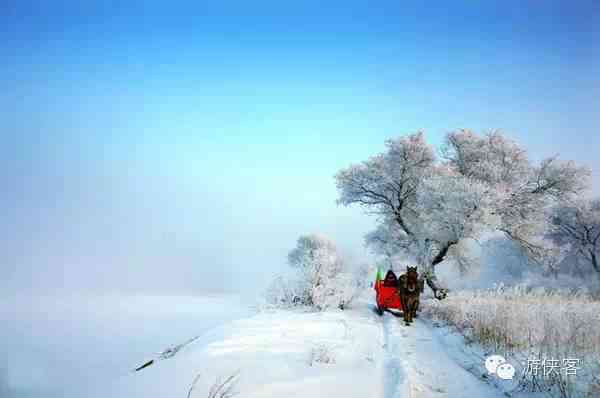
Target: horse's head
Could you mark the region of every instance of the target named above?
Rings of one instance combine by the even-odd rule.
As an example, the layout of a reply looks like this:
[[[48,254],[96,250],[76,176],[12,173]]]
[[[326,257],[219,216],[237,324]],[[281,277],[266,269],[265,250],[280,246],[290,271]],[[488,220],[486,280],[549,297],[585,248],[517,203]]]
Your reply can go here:
[[[405,286],[407,291],[412,293],[417,291],[419,290],[418,279],[417,267],[412,267],[408,266],[407,268],[406,275],[406,286]]]

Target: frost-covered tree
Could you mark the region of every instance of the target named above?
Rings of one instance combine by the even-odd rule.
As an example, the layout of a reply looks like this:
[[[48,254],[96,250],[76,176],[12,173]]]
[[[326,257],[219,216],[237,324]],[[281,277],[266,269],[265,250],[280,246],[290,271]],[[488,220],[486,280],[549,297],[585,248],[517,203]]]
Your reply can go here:
[[[338,252],[334,243],[325,237],[314,234],[301,236],[297,241],[296,247],[288,255],[288,263],[297,272],[293,278],[278,278],[268,290],[267,297],[272,304],[297,304],[310,306],[320,309],[333,308],[337,307],[342,308],[353,300],[359,289],[360,282],[346,266]]]
[[[405,256],[410,248],[410,239],[399,223],[393,218],[384,215],[380,217],[379,222],[374,230],[367,233],[364,238],[365,245],[370,248],[376,253],[381,255],[389,262],[391,267],[394,258]]]
[[[561,161],[555,156],[543,160],[539,166],[533,165],[528,159],[525,150],[498,132],[493,132],[486,135],[478,135],[469,130],[460,130],[448,134],[442,152],[449,167],[467,178],[488,185],[492,212],[500,218],[496,229],[505,233],[508,238],[516,242],[528,258],[537,263],[549,265],[555,262],[561,252],[544,236],[550,228],[550,216],[548,211],[553,205],[577,196],[586,188],[590,171],[570,161]]]
[[[378,229],[378,234],[371,234],[369,240],[395,240],[393,246],[404,248],[410,247],[416,233],[418,213],[415,209],[417,205],[417,192],[423,181],[432,175],[434,169],[435,157],[433,149],[425,142],[423,133],[418,133],[395,140],[386,141],[387,151],[373,157],[366,161],[351,166],[338,172],[335,177],[339,194],[338,204],[346,205],[359,204],[369,212],[378,215],[384,226]]]
[[[434,245],[442,259],[450,242],[433,242],[423,227],[421,218],[423,214],[420,208],[423,204],[418,203],[424,187],[423,182],[437,174],[444,174],[435,167],[436,158],[433,148],[425,142],[424,134],[420,132],[399,139],[386,141],[386,151],[359,164],[352,165],[336,174],[336,181],[339,194],[338,204],[346,205],[359,204],[369,212],[378,215],[380,222],[379,228],[367,236],[367,243],[371,243],[389,257],[400,252],[414,253],[422,265],[435,265],[435,260],[429,260]],[[437,288],[432,278],[428,278],[429,285],[437,292]]]
[[[434,267],[449,257],[463,262],[462,266],[467,267],[471,257],[460,251],[469,247],[463,240],[477,240],[485,231],[503,231],[508,238],[518,243],[526,255],[539,262],[547,261],[552,251],[549,241],[542,239],[549,220],[547,210],[551,204],[577,194],[583,189],[588,172],[570,162],[562,162],[554,158],[546,159],[537,168],[528,160],[525,150],[498,132],[478,136],[467,129],[448,133],[442,152],[442,159],[438,160],[432,147],[428,145],[422,132],[386,141],[386,151],[359,164],[355,164],[338,172],[335,177],[339,194],[338,203],[344,205],[358,204],[377,216],[380,222],[376,230],[367,235],[366,242],[377,252],[389,257],[401,252],[412,256],[429,275],[430,286],[436,290],[433,274]]]
[[[448,134],[441,150],[443,157],[451,168],[463,176],[495,185],[500,189],[504,186],[510,186],[521,183],[527,179],[531,167],[525,150],[498,132],[493,132],[486,135],[478,135],[467,129],[462,129]]]
[[[592,266],[600,278],[600,199],[595,199],[591,200],[578,200],[571,203],[562,204],[553,208],[552,218],[552,222],[555,227],[552,237],[559,244],[566,245],[574,251],[579,257]]]
[[[327,238],[316,234],[312,234],[299,237],[295,248],[288,253],[288,262],[291,267],[297,269],[307,283],[310,289],[317,288],[325,284],[327,280],[336,277],[342,270],[342,261],[333,242]]]

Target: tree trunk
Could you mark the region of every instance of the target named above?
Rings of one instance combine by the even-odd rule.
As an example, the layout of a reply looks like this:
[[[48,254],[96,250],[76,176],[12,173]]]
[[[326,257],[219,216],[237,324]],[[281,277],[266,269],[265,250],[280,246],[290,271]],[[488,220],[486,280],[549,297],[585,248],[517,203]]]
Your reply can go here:
[[[457,241],[450,241],[442,248],[434,258],[432,261],[432,269],[438,264],[442,262],[445,258],[451,246],[452,246],[458,243]]]
[[[438,284],[437,279],[437,278],[433,272],[424,275],[424,279],[427,284],[432,290],[434,293],[434,297],[440,300],[444,298],[445,298],[446,290],[441,288]]]
[[[443,262],[448,253],[449,249],[454,245],[458,243],[457,241],[448,241],[444,247],[442,247],[435,257],[432,259],[431,264],[430,270],[425,274],[424,278],[426,283],[432,290],[436,298],[440,299],[444,298],[446,293],[445,290],[440,287],[438,283],[437,278],[435,275],[435,266],[440,263]]]
[[[592,265],[596,272],[600,274],[600,265],[598,261],[598,259],[593,249],[588,252],[590,252],[591,260]]]

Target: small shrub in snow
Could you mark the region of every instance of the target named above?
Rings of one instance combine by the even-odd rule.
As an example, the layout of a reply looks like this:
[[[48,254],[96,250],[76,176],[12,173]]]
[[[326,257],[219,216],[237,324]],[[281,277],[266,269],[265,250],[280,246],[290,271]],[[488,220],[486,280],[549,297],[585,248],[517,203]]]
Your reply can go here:
[[[316,363],[331,364],[335,364],[335,358],[332,351],[331,347],[330,347],[325,344],[318,344],[311,349],[308,362],[310,367]]]
[[[307,235],[299,237],[296,247],[288,254],[288,261],[295,273],[294,278],[287,278],[279,277],[274,280],[267,291],[266,299],[269,304],[278,307],[309,306],[319,310],[331,308],[346,308],[358,294],[362,286],[359,282],[360,276],[356,276],[349,271],[339,255],[334,243],[328,239],[317,235]]]
[[[268,287],[266,293],[266,300],[268,305],[278,308],[288,308],[296,306],[302,306],[309,305],[305,292],[306,290],[301,282],[296,279],[285,278],[282,276],[277,276]]]

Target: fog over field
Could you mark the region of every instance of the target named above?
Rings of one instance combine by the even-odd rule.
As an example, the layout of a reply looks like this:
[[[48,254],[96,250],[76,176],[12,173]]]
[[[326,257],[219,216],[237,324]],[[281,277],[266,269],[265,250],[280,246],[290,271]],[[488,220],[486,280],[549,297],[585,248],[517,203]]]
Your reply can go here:
[[[181,343],[229,320],[247,316],[254,312],[240,297],[220,295],[202,297],[184,296],[114,295],[95,297],[77,295],[37,297],[17,302],[5,301],[0,305],[3,326],[1,335],[3,364],[1,376],[3,397],[95,397],[116,396],[112,386],[126,377],[132,377],[131,371],[168,347]]]

